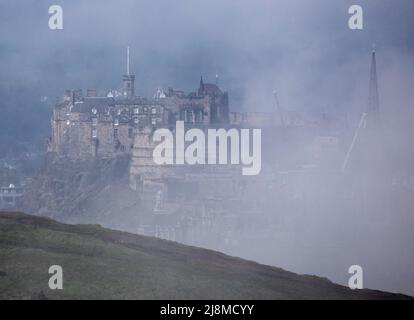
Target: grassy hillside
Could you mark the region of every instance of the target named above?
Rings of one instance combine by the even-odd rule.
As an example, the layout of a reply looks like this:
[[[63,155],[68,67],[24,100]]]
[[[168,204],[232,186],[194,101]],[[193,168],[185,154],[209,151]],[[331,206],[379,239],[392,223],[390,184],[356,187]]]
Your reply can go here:
[[[106,229],[93,225],[70,225],[59,223],[54,220],[12,212],[1,212],[0,217],[0,299],[34,299],[38,298],[61,299],[387,299],[404,298],[404,296],[369,290],[353,291],[345,287],[334,284],[328,280],[312,276],[302,276],[276,268],[232,257],[213,251],[182,245],[172,242]],[[50,290],[48,286],[48,267],[54,263],[63,267],[64,290]]]

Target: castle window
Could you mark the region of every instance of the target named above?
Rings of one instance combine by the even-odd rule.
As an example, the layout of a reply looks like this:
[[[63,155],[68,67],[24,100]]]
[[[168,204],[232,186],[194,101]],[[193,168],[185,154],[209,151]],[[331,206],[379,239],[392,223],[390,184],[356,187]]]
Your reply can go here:
[[[128,128],[128,136],[129,138],[133,138],[133,129],[132,128]]]
[[[95,128],[93,129],[92,130],[92,138],[97,138],[97,129]]]
[[[139,123],[139,118],[134,118],[134,123],[137,124]]]
[[[97,109],[96,108],[92,108],[92,110],[91,110],[93,114],[97,114]]]
[[[135,109],[134,107],[134,112],[135,114],[139,114],[139,109],[137,106]]]
[[[156,125],[156,118],[152,118],[151,121],[152,125]]]
[[[154,106],[151,110],[152,115],[153,114],[156,114],[157,112],[156,108]]]
[[[98,119],[96,118],[92,118],[92,125],[95,126],[98,124]]]
[[[148,112],[148,108],[146,107],[143,108],[144,112],[144,113]]]
[[[119,119],[116,118],[114,121],[114,126],[118,126],[119,124]]]
[[[118,128],[114,128],[114,139],[117,140],[118,138]]]

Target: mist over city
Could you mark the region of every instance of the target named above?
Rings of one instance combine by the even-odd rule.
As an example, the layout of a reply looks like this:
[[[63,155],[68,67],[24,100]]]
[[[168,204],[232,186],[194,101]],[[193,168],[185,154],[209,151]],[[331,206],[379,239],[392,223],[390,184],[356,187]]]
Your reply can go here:
[[[337,0],[293,0],[131,1],[63,1],[30,0],[23,2],[4,0],[0,4],[0,165],[1,211],[5,212],[0,243],[17,245],[19,238],[11,233],[23,220],[38,227],[81,235],[73,248],[90,247],[84,237],[93,235],[121,246],[125,238],[130,250],[133,243],[153,254],[171,250],[171,262],[185,255],[176,243],[219,252],[302,275],[307,275],[348,287],[351,266],[360,266],[363,271],[363,289],[374,289],[396,294],[414,295],[414,151],[413,147],[414,97],[414,2],[407,0]],[[48,291],[28,288],[22,282],[10,295],[15,298],[49,297]],[[183,284],[178,280],[171,284],[171,290],[150,296],[130,292],[129,298],[183,299],[173,291]],[[355,31],[349,27],[349,8],[357,3],[363,10],[363,28]],[[50,29],[50,5],[60,6],[63,11],[63,29]],[[13,265],[12,254],[1,249],[0,273]],[[258,289],[254,298],[295,297]],[[61,238],[36,233],[23,236],[26,242]],[[155,156],[158,142],[170,135],[175,140]],[[107,228],[149,238],[135,238],[120,233],[108,234],[93,228]],[[68,238],[63,243],[52,252],[70,252]],[[189,252],[184,260],[198,259],[208,253]],[[251,165],[261,167],[249,176],[244,170]],[[178,279],[182,268],[173,265],[170,270]],[[47,217],[58,222],[34,222],[36,217]],[[251,162],[242,161],[245,150],[250,150]],[[92,231],[78,230],[78,224],[87,224]],[[194,135],[205,139],[202,144],[195,144]],[[110,250],[97,244],[95,252]],[[220,162],[220,152],[226,153],[226,162]],[[217,133],[217,141],[211,142],[210,133]],[[214,145],[214,162],[209,153]],[[334,298],[348,298],[335,292]],[[238,265],[225,261],[237,271]],[[49,263],[47,259],[38,263],[42,266]]]

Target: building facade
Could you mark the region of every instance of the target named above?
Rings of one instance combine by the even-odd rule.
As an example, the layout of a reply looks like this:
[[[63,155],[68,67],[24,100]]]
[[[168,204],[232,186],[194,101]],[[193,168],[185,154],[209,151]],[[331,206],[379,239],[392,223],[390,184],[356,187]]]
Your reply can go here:
[[[170,88],[166,91],[159,89],[152,99],[134,96],[134,75],[124,75],[122,93],[112,90],[105,96],[96,96],[96,90],[88,89],[87,94],[83,95],[82,90],[67,90],[56,105],[53,111],[51,122],[52,134],[49,142],[48,151],[74,159],[84,159],[92,157],[114,157],[124,154],[131,154],[137,135],[144,133],[150,133],[159,128],[174,128],[176,121],[184,121],[187,126],[205,128],[212,126],[229,124],[229,109],[227,92],[222,92],[217,85],[204,83],[201,78],[199,91],[187,94],[181,91]]]

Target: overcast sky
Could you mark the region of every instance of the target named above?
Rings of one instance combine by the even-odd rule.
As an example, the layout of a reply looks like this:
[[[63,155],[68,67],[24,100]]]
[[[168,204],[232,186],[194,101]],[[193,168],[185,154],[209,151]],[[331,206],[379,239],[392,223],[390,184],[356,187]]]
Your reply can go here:
[[[21,0],[0,0],[0,159],[5,149],[2,145],[12,145],[19,139],[27,141],[37,135],[43,139],[50,134],[50,114],[54,101],[68,88],[95,88],[102,92],[120,88],[122,76],[126,70],[126,46],[131,46],[131,70],[136,76],[135,93],[150,98],[157,88],[170,86],[188,91],[197,90],[201,74],[206,82],[214,82],[215,74],[219,74],[219,86],[228,91],[231,110],[272,111],[272,92],[276,89],[283,108],[317,114],[324,112],[338,112],[355,118],[354,125],[368,102],[369,69],[372,44],[376,43],[381,112],[388,122],[398,113],[398,120],[405,120],[404,135],[410,139],[402,140],[399,151],[406,150],[413,157],[411,149],[406,147],[412,141],[414,114],[412,106],[414,99],[414,0],[159,0]],[[397,225],[390,237],[382,237],[383,247],[379,247],[376,238],[361,248],[370,248],[371,242],[375,247],[366,258],[375,270],[378,262],[377,252],[387,264],[401,271],[401,279],[387,287],[381,280],[387,270],[379,272],[373,286],[396,290],[410,290],[414,282],[412,250],[408,247],[404,252],[402,244],[412,243],[411,225],[393,215],[390,220]],[[354,4],[360,4],[364,10],[364,30],[356,31],[348,29],[348,8]],[[63,7],[64,30],[51,31],[48,27],[48,7],[56,3]],[[307,271],[317,273],[319,261],[312,258],[301,262]],[[268,260],[272,263],[300,271],[299,262]],[[408,157],[403,153],[390,155],[395,159]],[[39,103],[42,96],[50,97],[45,104]],[[374,229],[369,235],[378,235]],[[348,252],[355,253],[352,246]]]
[[[273,88],[277,89],[283,101],[293,107],[334,103],[331,97],[335,93],[344,97],[353,93],[355,84],[366,83],[371,43],[376,42],[379,53],[380,71],[395,61],[395,57],[406,59],[412,69],[413,29],[414,3],[409,0],[344,1],[340,0],[254,1],[201,0],[151,1],[78,1],[46,1],[32,0],[22,1],[2,0],[0,14],[1,86],[16,83],[38,86],[47,95],[59,95],[64,88],[79,87],[93,87],[104,89],[120,86],[120,75],[125,72],[125,46],[131,45],[132,69],[137,77],[137,94],[150,95],[157,86],[173,86],[189,90],[197,87],[200,74],[208,81],[214,81],[215,73],[219,74],[222,87],[236,97],[270,95]],[[363,6],[365,15],[363,31],[350,31],[347,26],[349,5],[357,3]],[[51,31],[48,27],[48,6],[60,3],[64,12],[64,31]],[[250,107],[265,109],[264,105]]]
[[[280,0],[208,0],[150,0],[90,1],[70,0],[28,0],[24,1],[0,0],[0,94],[9,98],[1,101],[0,108],[14,109],[23,103],[33,108],[41,96],[48,96],[52,102],[67,88],[95,88],[103,90],[121,87],[121,76],[125,71],[125,47],[131,45],[131,69],[136,75],[136,94],[151,97],[157,87],[171,86],[189,91],[196,90],[201,73],[207,81],[214,82],[215,73],[219,75],[219,85],[230,93],[230,102],[232,110],[270,110],[272,106],[272,91],[277,90],[283,108],[309,111],[336,110],[346,113],[363,107],[367,102],[370,53],[372,42],[377,44],[381,100],[383,109],[389,108],[398,98],[401,105],[408,104],[413,100],[410,84],[414,82],[414,61],[413,57],[414,37],[413,27],[414,3],[410,0]],[[360,4],[364,10],[364,31],[351,31],[348,27],[348,8],[353,4]],[[53,3],[63,6],[64,30],[53,31],[48,28],[48,9]],[[18,92],[32,101],[16,101],[9,96]]]

